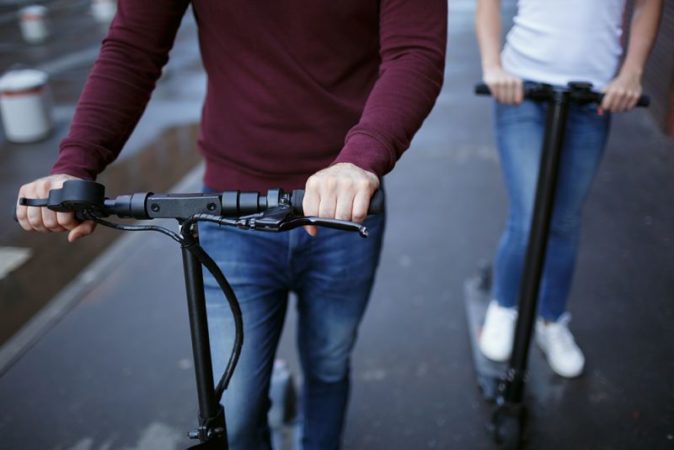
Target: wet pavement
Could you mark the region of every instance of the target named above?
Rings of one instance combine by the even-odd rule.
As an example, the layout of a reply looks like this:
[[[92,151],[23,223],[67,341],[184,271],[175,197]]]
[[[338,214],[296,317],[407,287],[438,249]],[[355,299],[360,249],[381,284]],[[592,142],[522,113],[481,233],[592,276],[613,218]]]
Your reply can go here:
[[[105,230],[91,239],[73,246],[66,243],[64,236],[26,234],[15,225],[9,213],[16,198],[16,193],[22,184],[48,174],[57,154],[59,141],[66,134],[78,97],[107,29],[107,25],[98,23],[90,16],[89,1],[57,0],[44,3],[49,7],[49,26],[52,36],[43,44],[37,45],[24,43],[13,11],[20,2],[0,2],[0,73],[18,67],[39,69],[48,73],[50,90],[54,105],[54,130],[47,139],[31,144],[12,144],[5,139],[0,126],[0,204],[5,214],[0,214],[0,256],[7,257],[7,249],[27,251],[30,258],[10,273],[0,273],[0,345],[6,340],[119,235]],[[195,123],[198,119],[205,90],[205,77],[202,70],[196,42],[196,26],[192,17],[187,14],[168,64],[144,116],[118,160],[100,178],[110,193],[168,189],[198,162],[198,156],[194,150],[197,130]],[[57,264],[60,270],[52,270]]]
[[[490,100],[472,96],[472,85],[480,76],[477,49],[472,30],[472,1],[451,2],[450,34],[445,86],[435,108],[409,150],[386,181],[388,197],[388,222],[381,268],[354,356],[352,398],[345,433],[344,449],[493,449],[484,427],[491,410],[476,388],[463,302],[463,283],[494,252],[505,213],[505,196],[493,141]],[[574,318],[571,326],[588,359],[586,374],[577,380],[561,380],[542,364],[535,364],[527,386],[530,417],[527,449],[674,449],[674,244],[674,210],[668,207],[674,195],[674,143],[663,136],[646,110],[615,116],[609,147],[585,210],[582,243],[570,307]],[[126,234],[52,301],[21,334],[12,363],[0,369],[0,449],[178,449],[189,445],[184,435],[195,424],[196,402],[179,249],[162,235]],[[294,343],[295,315],[290,313],[279,352],[298,375]],[[198,189],[199,172],[187,176],[179,190]]]

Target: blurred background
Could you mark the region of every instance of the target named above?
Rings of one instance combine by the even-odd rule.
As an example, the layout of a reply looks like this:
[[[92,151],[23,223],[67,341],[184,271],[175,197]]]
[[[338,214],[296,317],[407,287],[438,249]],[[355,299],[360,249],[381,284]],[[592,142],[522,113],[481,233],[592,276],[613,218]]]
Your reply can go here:
[[[0,449],[178,449],[190,445],[184,434],[193,427],[197,409],[179,248],[163,236],[132,236],[101,228],[92,236],[72,245],[61,235],[23,233],[10,217],[19,186],[48,173],[67,129],[78,97],[114,11],[114,1],[58,0],[41,2],[37,9],[32,2],[0,0],[0,75],[13,70],[36,69],[49,77],[26,87],[45,113],[42,130],[4,118],[0,139],[0,252]],[[354,357],[354,380],[345,438],[345,449],[487,449],[493,446],[484,429],[491,410],[476,388],[463,301],[463,284],[494,252],[505,216],[506,200],[492,134],[492,100],[473,96],[473,85],[481,79],[478,49],[473,30],[474,0],[450,0],[448,52],[444,87],[434,109],[394,172],[387,177],[388,221],[382,264]],[[674,2],[666,1],[661,31],[644,77],[644,90],[652,99],[651,108],[615,115],[609,146],[585,210],[581,251],[570,304],[575,332],[589,360],[585,375],[577,380],[560,380],[533,351],[527,398],[531,413],[527,445],[533,449],[667,449],[674,447],[674,208],[670,208],[674,194]],[[120,158],[100,178],[110,195],[147,191],[198,191],[201,171],[195,144],[205,81],[198,50],[194,17],[186,14],[170,59],[146,112]],[[294,314],[290,314],[279,352],[296,378],[300,376],[294,348]],[[17,143],[11,134],[25,131],[29,142]],[[512,16],[515,1],[504,1],[506,12]]]

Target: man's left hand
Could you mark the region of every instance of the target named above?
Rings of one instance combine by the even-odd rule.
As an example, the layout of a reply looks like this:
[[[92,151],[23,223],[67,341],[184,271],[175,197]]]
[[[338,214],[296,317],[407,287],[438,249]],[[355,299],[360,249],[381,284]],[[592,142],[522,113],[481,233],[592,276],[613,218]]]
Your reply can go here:
[[[305,216],[317,216],[323,218],[331,218],[354,221],[361,224],[366,218],[371,197],[380,185],[379,178],[373,173],[362,169],[350,163],[337,163],[312,175],[307,181],[303,203],[303,208]],[[317,233],[317,227],[306,227],[308,233],[314,237]]]

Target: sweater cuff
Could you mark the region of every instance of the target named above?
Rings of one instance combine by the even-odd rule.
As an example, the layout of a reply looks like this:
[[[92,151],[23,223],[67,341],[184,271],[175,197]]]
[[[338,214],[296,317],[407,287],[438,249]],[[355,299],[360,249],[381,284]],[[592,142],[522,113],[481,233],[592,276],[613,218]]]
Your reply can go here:
[[[87,180],[95,180],[98,174],[97,169],[99,162],[94,153],[88,152],[84,149],[79,147],[63,147],[59,153],[59,157],[51,169],[50,174],[65,174],[80,178]]]
[[[347,137],[345,145],[337,157],[332,164],[343,163],[351,163],[365,170],[372,172],[380,178],[391,170],[395,164],[396,158],[392,156],[392,151],[387,148],[387,146],[378,139],[368,134],[360,133],[355,133]]]

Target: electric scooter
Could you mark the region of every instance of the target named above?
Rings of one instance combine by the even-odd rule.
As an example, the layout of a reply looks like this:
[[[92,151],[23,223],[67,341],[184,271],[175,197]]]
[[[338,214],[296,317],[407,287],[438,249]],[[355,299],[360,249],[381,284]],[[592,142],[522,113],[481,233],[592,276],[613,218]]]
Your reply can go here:
[[[197,222],[208,222],[245,229],[269,232],[280,232],[307,225],[321,226],[358,233],[364,237],[368,236],[366,227],[349,221],[304,216],[302,209],[304,191],[298,190],[286,193],[279,189],[269,190],[266,195],[255,192],[226,191],[221,193],[171,194],[137,193],[106,198],[104,185],[91,181],[69,180],[59,189],[52,189],[46,199],[19,198],[19,204],[31,207],[45,207],[58,212],[73,212],[79,221],[92,220],[101,225],[124,231],[155,231],[166,235],[181,245],[197,391],[199,412],[197,428],[187,435],[200,442],[189,449],[228,450],[225,412],[220,400],[235,370],[242,348],[244,333],[241,312],[236,295],[218,266],[199,244]],[[225,371],[216,386],[214,382],[205,301],[202,266],[212,274],[225,295],[234,319],[235,335],[233,347]],[[111,216],[144,220],[165,218],[176,219],[181,227],[177,233],[162,226],[114,223],[105,219]],[[369,214],[382,213],[384,202],[383,191],[376,191],[370,205]],[[284,394],[276,395],[272,391],[272,395],[282,399]]]
[[[529,349],[536,316],[538,297],[556,191],[559,165],[562,152],[567,118],[570,105],[601,104],[603,94],[592,91],[592,84],[583,82],[570,82],[567,87],[559,87],[546,84],[524,82],[524,98],[547,104],[546,126],[536,191],[532,223],[519,293],[518,312],[513,347],[510,359],[507,364],[490,361],[480,353],[478,344],[479,334],[490,297],[491,281],[491,268],[487,265],[483,266],[478,275],[466,281],[464,288],[465,303],[478,386],[486,400],[496,402],[488,429],[495,443],[506,449],[520,449],[524,436],[526,421],[526,408],[523,402],[523,397],[526,383]],[[475,88],[476,95],[491,95],[487,84],[478,84]],[[648,97],[642,95],[636,106],[648,106],[650,102]]]

